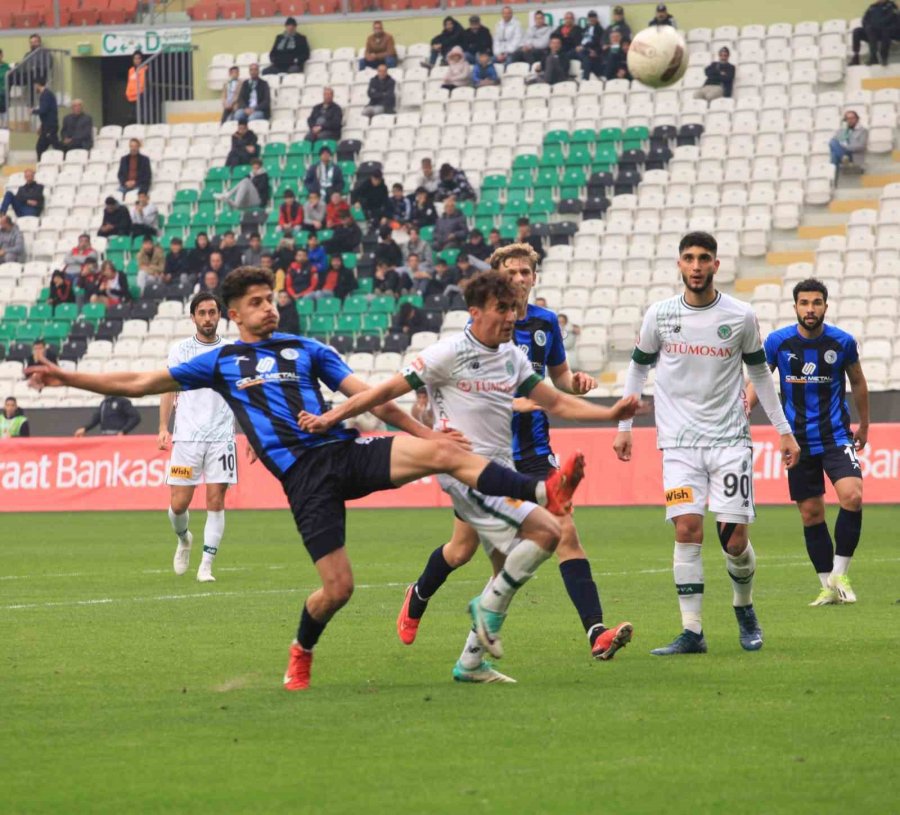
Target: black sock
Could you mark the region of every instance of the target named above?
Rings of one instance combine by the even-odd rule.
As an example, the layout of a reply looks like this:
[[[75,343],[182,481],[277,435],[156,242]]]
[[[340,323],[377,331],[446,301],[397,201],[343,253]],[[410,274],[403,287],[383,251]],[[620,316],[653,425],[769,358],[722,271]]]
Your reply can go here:
[[[297,640],[301,647],[308,651],[313,649],[325,628],[327,624],[315,620],[309,612],[305,604],[304,605],[297,633]]]
[[[826,523],[822,522],[816,525],[804,527],[804,535],[808,554],[817,574],[830,573],[833,568],[833,546],[831,537]]]
[[[409,609],[409,617],[416,619],[420,618],[424,613],[428,600],[439,590],[455,567],[451,567],[446,561],[443,555],[443,545],[432,552],[423,572],[417,580],[410,598]]]
[[[859,542],[862,522],[862,509],[855,512],[841,508],[838,513],[835,526],[835,554],[844,557],[852,557]]]
[[[491,461],[490,461],[481,473],[476,486],[477,490],[485,495],[509,497],[514,499],[530,501],[537,503],[535,490],[539,480],[531,476],[524,475]]]
[[[559,564],[559,569],[568,594],[580,617],[586,632],[590,632],[594,626],[602,625],[603,619],[602,609],[597,586],[593,579],[589,560],[582,558],[566,560]],[[596,634],[603,633],[598,628]]]

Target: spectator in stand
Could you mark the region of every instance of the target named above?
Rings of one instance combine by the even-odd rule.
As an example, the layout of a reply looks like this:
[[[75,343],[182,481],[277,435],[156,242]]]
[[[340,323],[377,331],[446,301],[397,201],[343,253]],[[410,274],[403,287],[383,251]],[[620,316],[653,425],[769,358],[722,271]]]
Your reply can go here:
[[[465,215],[457,210],[455,197],[450,196],[444,203],[444,209],[442,214],[437,220],[434,230],[433,247],[439,251],[449,248],[458,248],[462,246],[466,239],[468,231]]]
[[[242,252],[237,243],[235,234],[231,229],[224,233],[219,241],[217,248],[221,255],[225,266],[229,271],[242,265]]]
[[[170,281],[177,281],[181,283],[186,283],[196,278],[191,272],[189,260],[189,254],[184,250],[183,239],[174,236],[170,241],[169,251],[166,255],[164,271],[164,278]]]
[[[462,46],[463,27],[453,16],[444,17],[442,32],[431,40],[431,49],[428,61],[422,61],[422,66],[429,69],[433,67],[440,58],[445,62],[450,51],[456,46]]]
[[[493,252],[485,243],[483,234],[479,229],[474,229],[469,233],[468,240],[462,248],[461,252],[479,261],[486,261]]]
[[[237,108],[231,119],[239,121],[242,117],[249,121],[260,120],[269,120],[271,112],[271,92],[267,81],[260,78],[260,72],[258,63],[252,63],[249,67],[249,78],[243,82],[238,97]]]
[[[76,302],[80,307],[86,302],[91,302],[93,297],[99,292],[98,280],[99,276],[96,263],[92,258],[84,261],[79,274],[75,282],[75,290]]]
[[[366,68],[376,68],[383,64],[390,68],[397,66],[397,53],[393,36],[385,31],[381,21],[374,21],[372,28],[372,33],[368,37],[365,44],[364,55],[359,61],[360,72]]]
[[[29,50],[23,57],[18,67],[10,72],[10,85],[24,86],[29,85],[35,85],[49,81],[52,65],[52,58],[49,52],[43,47],[42,38],[37,33],[29,36]]]
[[[448,163],[444,163],[440,169],[438,187],[435,194],[435,200],[441,201],[451,197],[457,200],[474,200],[476,196],[465,174],[461,169],[457,169]]]
[[[152,183],[152,170],[149,158],[140,152],[141,142],[135,138],[129,140],[129,153],[123,156],[120,160],[118,173],[119,189],[121,193],[125,194],[133,190],[148,192]]]
[[[648,26],[665,26],[667,25],[677,29],[675,18],[669,14],[665,3],[659,3],[656,7],[656,12],[654,17],[648,22]]]
[[[281,271],[286,275],[295,257],[297,248],[294,235],[292,230],[285,230],[277,246],[273,262],[276,269]]]
[[[35,171],[31,167],[24,170],[25,183],[19,186],[15,193],[7,189],[0,204],[0,214],[5,214],[11,206],[17,217],[30,216],[40,216],[44,206],[44,187],[35,181]]]
[[[415,226],[411,226],[409,230],[409,240],[402,247],[404,258],[404,264],[408,266],[410,255],[414,254],[418,256],[419,265],[429,271],[433,266],[433,253],[431,245],[420,237],[419,229]]]
[[[430,404],[427,389],[424,387],[417,389],[415,403],[411,406],[410,413],[414,419],[429,428],[434,428],[434,412]]]
[[[345,266],[340,255],[336,254],[331,256],[329,268],[324,273],[317,273],[318,281],[316,290],[310,295],[317,298],[332,295],[343,300],[359,286],[355,274]]]
[[[137,200],[129,210],[132,226],[131,233],[133,237],[144,236],[154,237],[158,234],[159,224],[159,213],[156,205],[150,202],[148,193],[142,191],[138,193]]]
[[[279,316],[277,331],[297,335],[301,334],[299,315],[296,309],[295,301],[284,288],[278,292],[277,299],[277,305]]]
[[[342,171],[333,160],[332,151],[327,147],[322,147],[319,152],[319,161],[310,165],[304,177],[304,186],[308,192],[317,192],[324,198],[331,199],[333,193],[344,193],[344,179]]]
[[[410,223],[418,229],[427,226],[433,226],[437,220],[437,215],[436,210],[427,191],[424,187],[420,186],[415,193],[411,208],[410,219]]]
[[[561,49],[563,53],[570,60],[576,56],[576,48],[581,44],[584,34],[584,29],[577,24],[574,13],[570,11],[566,11],[563,17],[563,23],[554,30],[551,35],[551,43],[553,37],[558,37],[561,42]]]
[[[468,280],[480,271],[479,269],[472,264],[468,256],[461,252],[457,258],[456,262],[456,266],[459,272],[459,280],[460,284]]]
[[[268,75],[290,73],[303,73],[305,65],[310,56],[310,49],[307,37],[297,32],[297,20],[292,15],[286,19],[284,32],[276,36],[273,46],[269,54],[270,65],[262,73]]]
[[[520,217],[517,221],[517,232],[516,243],[525,243],[531,246],[538,255],[538,261],[539,265],[543,261],[545,254],[540,238],[532,234],[530,220],[526,217]]]
[[[463,32],[461,45],[466,61],[471,65],[475,65],[478,53],[487,53],[493,56],[493,39],[489,30],[481,24],[480,15],[470,15],[469,20],[469,28]]]
[[[100,435],[126,435],[136,428],[140,422],[140,416],[129,399],[119,396],[107,396],[95,411],[87,425],[79,428],[74,433],[74,437],[82,437],[88,432],[99,425],[100,429]]]
[[[219,278],[215,271],[209,270],[203,276],[201,280],[195,285],[192,293],[196,295],[202,292],[207,292],[221,299],[221,287]]]
[[[226,158],[226,167],[232,167],[250,164],[253,159],[259,156],[258,137],[249,127],[246,119],[240,118],[237,127],[231,138],[231,148]]]
[[[243,210],[267,207],[270,197],[270,186],[269,177],[260,161],[257,157],[251,161],[251,174],[242,179],[233,187],[215,195],[214,197],[233,208]]]
[[[25,363],[26,368],[39,364],[45,361],[55,364],[59,363],[56,349],[52,346],[47,345],[46,341],[42,338],[38,338],[33,342],[31,351]]]
[[[377,225],[385,215],[389,197],[381,170],[377,170],[358,183],[351,197],[351,201],[361,209],[365,216],[373,225]]]
[[[377,69],[376,75],[370,78],[367,92],[369,104],[361,110],[363,115],[370,117],[384,113],[393,114],[396,108],[396,81],[388,74],[388,66],[382,62]]]
[[[597,12],[592,10],[588,14],[588,24],[583,32],[581,41],[574,50],[573,59],[580,61],[582,68],[582,77],[587,80],[592,72],[599,76],[602,62],[604,28],[600,25]]]
[[[492,63],[490,55],[482,51],[477,58],[477,62],[472,71],[472,83],[475,88],[500,84],[500,79],[496,67]]]
[[[323,92],[323,101],[313,107],[307,122],[310,129],[306,136],[306,140],[314,142],[318,140],[330,140],[339,141],[341,137],[343,112],[340,106],[334,102],[334,93],[332,87],[324,87]]]
[[[123,271],[117,270],[111,261],[105,260],[101,266],[99,275],[96,282],[96,291],[89,300],[93,303],[99,302],[108,305],[114,305],[132,300],[130,288],[127,277]],[[140,270],[137,278],[140,282]],[[148,239],[145,239],[145,246]],[[161,250],[159,251],[162,258]]]
[[[241,265],[247,266],[260,267],[263,253],[263,249],[259,232],[252,232],[249,237],[247,247],[242,254],[241,259]]]
[[[342,222],[333,229],[332,237],[322,245],[329,254],[358,252],[362,239],[362,233],[349,211],[344,214]]]
[[[617,30],[620,34],[620,42],[625,45],[631,42],[632,34],[630,27],[625,20],[624,9],[622,6],[618,5],[613,8],[611,21],[604,33],[604,46],[609,46],[611,33]]]
[[[438,188],[440,181],[439,175],[435,172],[431,158],[426,158],[421,159],[421,172],[416,182],[417,192],[418,194],[418,188],[423,188],[429,196],[429,201],[433,197]]]
[[[318,280],[317,273],[324,271],[324,267],[314,267],[309,261],[307,251],[301,247],[296,250],[294,258],[285,271],[285,289],[294,300],[300,299],[310,294],[315,290]]]
[[[325,226],[326,210],[326,206],[318,192],[310,192],[305,203],[303,203],[301,228],[312,234],[314,234]]]
[[[229,69],[228,78],[223,86],[221,98],[222,106],[222,115],[219,123],[224,123],[232,118],[236,111],[241,85],[238,66],[231,66]]]
[[[706,79],[704,85],[695,92],[694,97],[708,101],[724,97],[731,98],[735,76],[735,66],[729,62],[730,52],[728,48],[723,46],[718,53],[719,59],[705,68]]]
[[[73,286],[71,282],[64,271],[57,270],[52,273],[47,302],[54,307],[62,303],[75,303],[75,296]]]
[[[21,437],[23,438],[30,437],[30,429],[27,418],[24,412],[18,405],[17,401],[14,397],[10,396],[5,399],[3,412],[0,416],[0,439],[7,438]]]
[[[189,273],[196,280],[208,266],[212,249],[207,233],[200,231],[195,240],[195,245],[190,251],[188,257],[188,263]]]
[[[399,270],[411,280],[410,287],[418,294],[423,296],[434,275],[433,269],[422,264],[418,255],[414,252],[409,252],[406,257],[404,266]]]
[[[460,278],[458,269],[454,266],[450,266],[444,258],[438,258],[435,263],[435,272],[425,289],[424,296],[429,297],[436,294],[444,294],[448,296],[452,293],[460,291],[458,284]]]
[[[147,98],[145,94],[146,90],[147,68],[143,64],[143,53],[138,49],[132,56],[132,64],[127,73],[125,97],[130,107],[130,119],[133,123],[138,121],[138,105],[140,100],[142,107]]]
[[[330,194],[329,201],[326,207],[326,224],[327,228],[332,229],[340,225],[343,221],[344,216],[350,211],[350,206],[339,191],[335,191]]]
[[[138,269],[137,276],[137,284],[143,291],[151,280],[161,283],[165,268],[165,258],[162,248],[154,242],[153,237],[145,236],[142,242],[141,248],[135,258]],[[107,261],[101,267],[101,275],[106,265]]]
[[[506,64],[510,62],[513,56],[521,46],[523,41],[523,32],[519,21],[514,18],[513,11],[510,6],[504,6],[501,11],[501,18],[494,27],[493,44],[494,58],[497,63]]]
[[[410,222],[412,211],[412,200],[404,194],[403,186],[399,183],[392,184],[391,193],[386,212],[385,222],[389,224],[393,229],[404,227]]]
[[[20,230],[7,214],[0,217],[0,263],[15,262],[24,263],[26,259],[24,239]]]
[[[379,230],[379,239],[376,245],[374,253],[376,264],[379,262],[384,262],[389,270],[394,271],[403,266],[403,255],[400,247],[393,238],[393,234],[390,226],[382,226]]]
[[[838,129],[829,143],[831,155],[831,161],[835,167],[835,178],[837,178],[841,166],[845,164],[851,164],[861,171],[868,138],[867,130],[859,124],[859,117],[856,111],[848,110],[843,117],[844,126]]]
[[[503,240],[498,229],[494,228],[489,231],[487,246],[491,254],[497,249],[507,245],[508,242]]]
[[[328,263],[328,258],[325,249],[319,244],[319,240],[317,234],[311,234],[308,239],[306,248],[307,256],[311,266],[318,270],[324,270]]]
[[[221,252],[216,249],[210,252],[207,268],[203,272],[201,279],[205,279],[207,272],[214,272],[220,284],[231,269],[225,263],[224,258]]]
[[[63,118],[60,135],[61,147],[64,152],[74,149],[92,150],[94,138],[92,117],[84,112],[82,99],[74,99],[71,104],[71,112]]]
[[[533,18],[535,22],[526,30],[521,47],[513,54],[513,61],[532,63],[541,61],[549,49],[549,42],[552,32],[552,28],[546,21],[543,11],[536,11]]]
[[[447,67],[443,81],[442,88],[446,89],[451,92],[458,87],[468,86],[471,81],[472,66],[467,62],[462,47],[456,46],[449,53],[447,59]]]
[[[575,348],[578,336],[581,332],[580,326],[574,325],[570,327],[567,315],[560,313],[557,317],[561,335],[563,339],[563,343],[564,347],[567,352],[572,352]]]
[[[39,162],[44,152],[49,148],[61,149],[61,145],[58,139],[59,124],[57,99],[55,94],[47,85],[45,80],[36,82],[35,87],[38,94],[37,106],[32,110],[32,114],[38,117],[40,122],[36,147],[36,153]]]
[[[276,271],[274,267],[273,255],[269,252],[264,252],[261,257],[260,262],[260,268],[270,271],[274,275]]]
[[[420,309],[411,303],[407,302],[400,306],[393,316],[391,327],[391,333],[399,333],[411,335],[423,329]]]
[[[301,229],[303,221],[303,210],[301,205],[297,201],[294,192],[289,189],[284,192],[283,201],[279,208],[278,226],[281,230],[292,229]]]
[[[526,83],[532,83],[541,82],[554,85],[571,79],[569,72],[570,60],[564,51],[562,39],[554,33],[550,40],[550,47],[540,64],[535,67],[534,72],[526,78]]]
[[[627,65],[627,49],[622,45],[620,32],[615,31],[611,34],[609,45],[603,50],[603,54],[598,75],[606,79],[630,78]]]
[[[887,66],[892,39],[900,39],[900,17],[896,3],[892,0],[876,0],[866,10],[859,27],[854,28],[852,34],[852,45],[853,55],[849,65],[859,65],[859,55],[862,40],[869,44],[869,56],[867,64],[871,66],[878,64],[879,58],[883,66]]]
[[[390,268],[385,260],[376,260],[373,278],[373,293],[377,295],[390,295],[398,298],[402,291],[408,290],[411,286],[411,280],[395,268]]]
[[[91,245],[90,237],[86,232],[79,236],[77,245],[70,250],[65,256],[63,260],[65,274],[74,279],[79,273],[85,260],[92,259],[96,262],[100,259],[96,250]]]

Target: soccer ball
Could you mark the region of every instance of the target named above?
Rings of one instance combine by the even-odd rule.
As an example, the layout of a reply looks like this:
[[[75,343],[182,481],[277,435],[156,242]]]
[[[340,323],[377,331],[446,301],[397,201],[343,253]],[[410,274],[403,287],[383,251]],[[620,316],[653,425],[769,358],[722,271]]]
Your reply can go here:
[[[688,53],[685,40],[679,32],[671,26],[651,26],[637,34],[631,42],[627,55],[627,63],[630,74],[642,83],[653,88],[667,87],[678,81],[685,73],[688,63]]]

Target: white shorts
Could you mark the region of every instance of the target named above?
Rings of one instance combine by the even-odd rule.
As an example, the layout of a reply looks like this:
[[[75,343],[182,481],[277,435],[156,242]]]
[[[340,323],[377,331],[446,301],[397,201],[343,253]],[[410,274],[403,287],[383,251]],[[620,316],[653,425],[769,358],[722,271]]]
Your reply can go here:
[[[194,486],[204,482],[208,484],[237,484],[237,451],[235,443],[232,441],[192,442],[179,441],[173,442],[171,456],[168,467],[166,484],[174,486]]]
[[[755,516],[753,492],[752,447],[723,447],[718,448],[669,448],[663,450],[663,479],[667,520],[686,514],[704,515],[708,499],[710,513],[714,513],[718,522],[751,524]]]
[[[487,496],[447,475],[439,475],[438,480],[443,490],[451,497],[456,515],[475,529],[488,556],[494,549],[508,556],[520,538],[518,530],[527,517],[538,505],[531,502],[496,496]]]

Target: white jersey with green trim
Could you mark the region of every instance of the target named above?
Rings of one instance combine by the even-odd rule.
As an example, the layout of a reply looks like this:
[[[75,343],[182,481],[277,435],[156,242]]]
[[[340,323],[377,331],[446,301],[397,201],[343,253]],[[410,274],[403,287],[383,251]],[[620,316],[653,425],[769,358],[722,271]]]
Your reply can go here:
[[[211,388],[177,392],[175,404],[175,417],[172,440],[176,442],[208,442],[233,441],[235,433],[234,429],[235,421],[233,413],[223,398]],[[205,343],[198,340],[195,335],[172,346],[168,358],[168,367],[173,368],[198,356],[228,344],[223,338],[217,336],[214,342]]]
[[[758,364],[766,362],[757,319],[749,304],[718,292],[715,300],[706,307],[694,307],[687,304],[681,295],[652,304],[645,314],[633,357],[638,364],[655,364],[654,407],[658,448],[751,446],[751,441],[744,384],[743,362]]]
[[[463,433],[472,444],[474,452],[513,467],[511,425],[513,400],[520,386],[526,393],[542,380],[534,373],[530,362],[514,343],[506,342],[495,348],[483,345],[468,328],[463,332],[446,338],[424,349],[413,363],[403,370],[403,375],[413,388],[426,387],[434,415],[434,430],[454,429]]]

